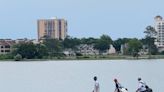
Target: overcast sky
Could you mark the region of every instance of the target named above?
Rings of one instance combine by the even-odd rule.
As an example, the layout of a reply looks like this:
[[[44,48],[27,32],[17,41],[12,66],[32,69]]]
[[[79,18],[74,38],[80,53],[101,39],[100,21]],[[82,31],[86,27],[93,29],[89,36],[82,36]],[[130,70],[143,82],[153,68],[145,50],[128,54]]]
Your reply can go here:
[[[62,18],[66,19],[68,22],[68,35],[81,38],[82,37],[98,37],[103,34],[106,34],[110,36],[114,39],[126,37],[135,37],[140,38],[144,37],[143,30],[144,32],[145,27],[149,25],[153,25],[154,21],[154,17],[157,15],[160,15],[164,17],[164,0],[0,0],[0,38],[10,38],[14,39],[21,38],[37,38],[37,19],[44,18],[49,18],[53,17]]]

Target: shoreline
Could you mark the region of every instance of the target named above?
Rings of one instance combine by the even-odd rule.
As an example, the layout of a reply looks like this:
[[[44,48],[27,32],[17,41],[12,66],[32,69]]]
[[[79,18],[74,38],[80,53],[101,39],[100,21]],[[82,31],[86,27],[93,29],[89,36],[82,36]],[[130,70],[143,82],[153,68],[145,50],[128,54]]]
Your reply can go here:
[[[78,61],[85,60],[147,60],[151,59],[149,60],[156,59],[164,59],[164,55],[151,55],[151,57],[150,57],[147,55],[141,56],[137,58],[136,57],[134,58],[133,56],[121,55],[107,55],[103,56],[97,55],[99,56],[82,56],[74,57],[76,56],[72,57],[55,57],[43,59],[23,59],[19,61],[15,61],[14,59],[4,59],[0,60],[0,62],[5,62],[10,61],[17,62],[21,62],[25,61],[23,62],[34,61],[59,61],[66,60],[64,61],[78,60],[76,61],[80,60]]]

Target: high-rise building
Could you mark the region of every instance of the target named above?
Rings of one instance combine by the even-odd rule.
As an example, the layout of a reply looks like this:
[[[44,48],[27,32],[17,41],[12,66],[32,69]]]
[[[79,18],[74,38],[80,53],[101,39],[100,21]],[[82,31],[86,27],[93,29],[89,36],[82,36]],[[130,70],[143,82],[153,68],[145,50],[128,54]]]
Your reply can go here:
[[[51,18],[53,19],[39,19],[37,23],[38,25],[38,40],[46,39],[44,38],[47,37],[53,39],[60,39],[64,40],[66,38],[67,34],[67,21],[63,19]]]
[[[156,38],[156,39],[155,43],[157,47],[159,50],[160,51],[164,51],[164,21],[162,17],[160,16],[156,16],[155,19],[155,29],[157,33]]]

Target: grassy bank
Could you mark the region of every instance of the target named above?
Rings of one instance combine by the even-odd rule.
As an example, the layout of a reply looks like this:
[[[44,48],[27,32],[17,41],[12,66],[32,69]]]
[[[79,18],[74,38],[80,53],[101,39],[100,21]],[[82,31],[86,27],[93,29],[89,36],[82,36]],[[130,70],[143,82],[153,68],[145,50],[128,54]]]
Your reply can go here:
[[[71,56],[67,57],[69,56],[65,57],[49,57],[42,59],[24,59],[20,61],[41,61],[56,60],[131,60],[146,59],[164,59],[164,55],[150,55],[152,56],[146,55],[140,56],[137,58],[132,57],[134,56],[124,55],[95,55],[97,56],[90,55],[87,55],[83,56]],[[13,61],[15,60],[11,58],[11,57],[3,55],[0,56],[0,61]]]
[[[164,55],[150,55],[152,56],[147,55],[143,55],[138,57],[134,57],[129,55],[102,55],[104,56],[100,55],[96,55],[98,56],[84,56],[76,57],[77,61],[78,59],[81,60],[124,60],[128,59],[126,60],[132,59],[130,60],[144,59],[164,59]]]

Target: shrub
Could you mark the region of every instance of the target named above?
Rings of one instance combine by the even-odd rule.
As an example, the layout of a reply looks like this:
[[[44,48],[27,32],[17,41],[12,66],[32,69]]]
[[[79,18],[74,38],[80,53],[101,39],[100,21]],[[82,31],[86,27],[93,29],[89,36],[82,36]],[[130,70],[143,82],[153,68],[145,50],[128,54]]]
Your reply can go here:
[[[21,61],[22,60],[22,56],[19,54],[17,54],[14,58],[15,61]]]
[[[76,56],[84,56],[80,53],[76,53]]]

